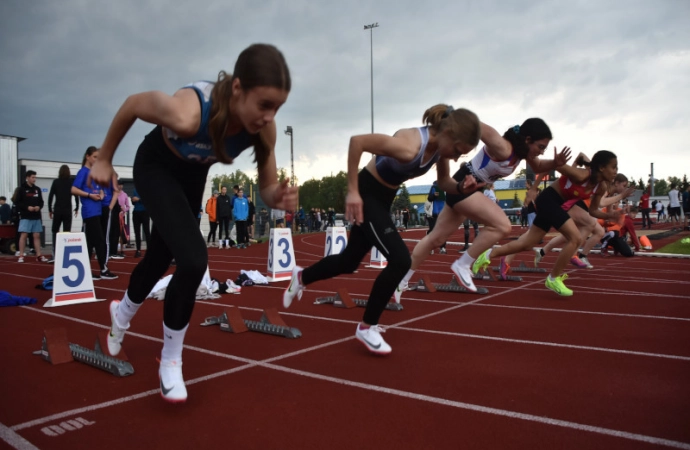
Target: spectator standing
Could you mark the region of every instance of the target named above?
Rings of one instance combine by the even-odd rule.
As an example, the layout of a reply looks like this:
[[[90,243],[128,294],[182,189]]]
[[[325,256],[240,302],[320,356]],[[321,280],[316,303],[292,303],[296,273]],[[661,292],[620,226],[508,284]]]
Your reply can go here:
[[[216,200],[216,211],[218,226],[218,231],[219,247],[226,248],[230,248],[230,223],[232,211],[232,200],[227,193],[227,187],[223,186],[219,195]],[[225,230],[225,237],[223,240],[223,230]]]
[[[70,170],[67,165],[63,164],[60,168],[58,174],[58,178],[53,181],[49,194],[48,202],[49,216],[52,220],[52,230],[53,258],[48,262],[53,262],[55,257],[56,235],[62,226],[63,232],[71,232],[72,216],[76,217],[78,213],[80,204],[78,196],[74,195],[76,207],[72,210],[72,195],[71,191],[72,183]]]
[[[675,184],[671,184],[670,187],[671,189],[668,194],[669,200],[669,206],[668,210],[669,220],[674,223],[680,225],[680,196]]]
[[[249,211],[248,209],[247,228],[248,235],[250,242],[254,239],[254,224],[256,212],[255,206],[251,198],[251,195],[246,195]]]
[[[208,199],[205,208],[205,210],[209,217],[210,230],[207,239],[207,247],[211,247],[215,246],[216,235],[216,231],[218,227],[217,210],[217,201],[219,194],[218,190],[213,190],[212,196]]]
[[[133,205],[133,225],[135,236],[135,242],[136,248],[135,257],[141,257],[141,231],[143,230],[145,240],[148,250],[150,243],[150,217],[136,189],[135,189],[131,198]]]
[[[271,210],[271,220],[273,220],[276,228],[285,228],[285,210],[275,209],[275,208]]]
[[[249,213],[249,207],[247,199],[244,196],[244,191],[240,188],[237,193],[237,197],[233,198],[233,214],[237,235],[237,248],[246,248],[249,241],[249,237],[247,231],[247,221]]]
[[[0,224],[9,224],[11,220],[11,207],[7,204],[7,200],[5,196],[0,196]]]
[[[21,217],[18,230],[20,234],[19,247],[20,255],[18,259],[19,264],[24,262],[23,255],[27,237],[32,234],[37,260],[40,262],[48,262],[48,259],[41,255],[40,234],[43,229],[41,221],[41,210],[44,205],[41,190],[36,184],[36,172],[32,170],[26,171],[26,180],[18,190],[16,201]]]
[[[118,188],[119,192],[117,201],[120,208],[119,217],[120,234],[119,237],[121,251],[117,252],[122,256],[124,253],[124,249],[129,245],[130,235],[129,225],[130,221],[130,214],[131,206],[129,196],[124,190],[124,184],[118,179]]]
[[[650,202],[650,193],[648,187],[641,196],[639,206],[640,206],[640,210],[642,214],[642,229],[646,228],[651,229],[652,221],[650,215],[651,211]]]

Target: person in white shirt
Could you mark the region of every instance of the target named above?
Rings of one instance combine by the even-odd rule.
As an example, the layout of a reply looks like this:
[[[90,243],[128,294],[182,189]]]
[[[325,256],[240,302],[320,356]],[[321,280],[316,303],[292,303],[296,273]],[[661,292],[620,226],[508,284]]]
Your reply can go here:
[[[484,195],[494,202],[494,203],[499,204],[499,203],[494,190],[494,185],[495,184],[491,183],[487,185],[485,190],[484,191]]]
[[[668,194],[669,200],[669,205],[668,212],[669,220],[674,223],[680,225],[680,196],[675,184],[671,184],[671,189]]]

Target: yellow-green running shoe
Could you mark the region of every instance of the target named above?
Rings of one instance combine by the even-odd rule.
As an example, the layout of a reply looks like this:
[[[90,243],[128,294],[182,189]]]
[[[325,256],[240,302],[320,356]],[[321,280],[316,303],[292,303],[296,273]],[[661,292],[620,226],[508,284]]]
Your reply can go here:
[[[563,281],[569,277],[565,273],[555,278],[552,282],[549,275],[546,279],[545,284],[547,288],[562,296],[573,296],[573,291],[564,285]]]
[[[490,251],[488,250],[487,250],[481,254],[475,261],[472,266],[472,272],[476,275],[479,271],[484,269],[489,266],[491,260],[487,257],[487,253]]]

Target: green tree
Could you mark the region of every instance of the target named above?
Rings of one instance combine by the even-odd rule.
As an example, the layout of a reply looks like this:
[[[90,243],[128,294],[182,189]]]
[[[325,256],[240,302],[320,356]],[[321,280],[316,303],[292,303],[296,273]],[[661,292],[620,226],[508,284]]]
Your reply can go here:
[[[680,178],[673,176],[667,178],[668,184],[671,185],[671,184],[677,187],[679,190],[682,185],[682,181]]]
[[[311,179],[302,184],[299,188],[299,193],[300,205],[305,209],[303,210],[308,211],[312,208],[320,207],[319,205],[319,201],[321,185],[321,180]]]
[[[219,189],[224,186],[230,191],[234,185],[240,186],[246,189],[250,186],[254,184],[254,180],[241,170],[237,169],[236,171],[231,173],[225,174],[220,174],[212,178],[214,189]]]
[[[522,207],[522,202],[519,200],[517,192],[514,194],[514,198],[512,203],[512,207],[515,208]]]
[[[515,173],[515,179],[526,179],[527,173],[527,169],[525,168],[522,169]]]
[[[636,187],[639,189],[643,191],[645,191],[647,190],[647,186],[643,180],[644,179],[640,178],[637,183]]]
[[[666,180],[661,179],[656,181],[654,184],[654,190],[655,196],[663,196],[667,195],[669,190],[670,190],[669,186]]]
[[[340,171],[337,175],[322,178],[321,185],[319,203],[319,207],[323,209],[334,208],[336,212],[345,212],[345,199],[347,191],[347,175],[344,171]]]
[[[392,210],[402,210],[406,208],[410,209],[411,205],[409,193],[404,183],[400,187],[399,195],[395,199],[392,206]]]
[[[683,178],[681,184],[682,189],[685,191],[688,187],[690,184],[688,181],[686,173],[685,175],[684,173]]]

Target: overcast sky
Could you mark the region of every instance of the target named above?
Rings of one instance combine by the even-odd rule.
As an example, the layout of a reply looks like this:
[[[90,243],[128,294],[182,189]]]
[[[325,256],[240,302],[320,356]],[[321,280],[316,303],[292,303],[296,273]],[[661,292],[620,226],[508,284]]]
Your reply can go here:
[[[375,132],[390,134],[401,128],[421,125],[423,111],[438,102],[468,108],[500,132],[531,117],[542,117],[555,135],[552,144],[591,154],[603,148],[617,152],[620,171],[636,179],[647,178],[653,161],[657,178],[690,174],[690,0],[548,1],[476,0],[437,2],[397,0],[319,2],[300,0],[234,0],[230,1],[128,0],[1,0],[0,11],[0,133],[28,139],[19,144],[20,158],[79,162],[87,146],[101,144],[113,116],[128,94],[157,89],[171,94],[190,81],[216,79],[219,70],[232,71],[238,53],[253,42],[274,43],[285,55],[293,77],[293,90],[277,117],[277,165],[290,169],[290,138],[283,133],[287,125],[294,128],[295,175],[300,182],[345,170],[349,136],[370,132],[370,34],[363,25],[378,22],[373,34]],[[131,166],[137,146],[152,126],[138,121],[120,145],[114,163]],[[248,151],[231,166],[215,165],[211,173],[239,170],[256,173]],[[434,173],[409,181],[408,185],[429,184],[436,177]]]

